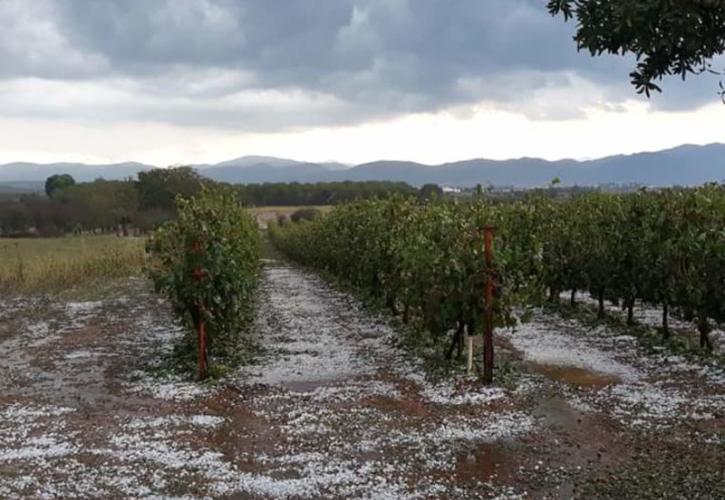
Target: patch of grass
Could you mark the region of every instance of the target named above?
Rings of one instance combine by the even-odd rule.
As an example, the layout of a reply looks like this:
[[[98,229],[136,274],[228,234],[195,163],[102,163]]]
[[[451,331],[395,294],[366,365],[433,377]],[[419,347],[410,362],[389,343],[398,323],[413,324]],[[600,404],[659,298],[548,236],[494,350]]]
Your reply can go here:
[[[30,293],[58,292],[81,286],[89,286],[107,280],[141,274],[145,259],[144,244],[146,240],[139,238],[121,238],[114,236],[71,236],[73,237],[50,238],[0,239],[0,295],[14,295]]]

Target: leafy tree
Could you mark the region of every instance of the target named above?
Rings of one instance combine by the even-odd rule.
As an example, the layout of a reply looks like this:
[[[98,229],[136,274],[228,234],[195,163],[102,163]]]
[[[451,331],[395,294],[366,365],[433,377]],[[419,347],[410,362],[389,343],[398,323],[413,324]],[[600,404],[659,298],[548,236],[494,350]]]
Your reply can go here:
[[[203,179],[192,167],[177,167],[161,168],[139,173],[137,186],[138,188],[140,208],[145,210],[152,209],[158,209],[166,211],[171,214],[175,211],[176,205],[175,200],[178,195],[187,198],[194,196],[199,193],[203,184],[211,182]]]
[[[59,201],[78,208],[78,219],[72,222],[86,229],[112,229],[121,225],[125,234],[127,230],[127,225],[136,222],[138,210],[138,193],[133,181],[110,181],[99,179],[90,183],[79,183],[64,190],[56,197]]]
[[[418,195],[419,199],[423,200],[427,200],[440,199],[443,195],[443,191],[441,187],[436,184],[424,184],[420,189]]]
[[[0,236],[19,234],[26,232],[31,222],[31,219],[26,207],[22,204],[14,201],[5,201],[0,204]]]
[[[53,194],[57,192],[75,184],[75,180],[71,175],[67,174],[56,174],[47,178],[45,184],[45,190],[46,194],[49,198],[53,198]]]
[[[373,181],[358,182],[346,181],[342,182],[299,183],[275,183],[253,184],[235,186],[241,199],[251,205],[271,205],[290,206],[325,205],[336,204],[375,197],[380,198],[386,198],[396,195],[411,195],[417,193],[414,187],[401,182]]]
[[[660,87],[654,82],[668,75],[679,75],[684,79],[689,74],[696,74],[709,70],[712,58],[725,50],[725,3],[721,0],[548,0],[548,10],[553,15],[563,15],[565,19],[576,18],[578,28],[574,38],[579,49],[588,50],[592,55],[633,53],[638,59],[636,68],[629,76],[638,93],[644,93],[649,97],[652,91],[661,92]]]

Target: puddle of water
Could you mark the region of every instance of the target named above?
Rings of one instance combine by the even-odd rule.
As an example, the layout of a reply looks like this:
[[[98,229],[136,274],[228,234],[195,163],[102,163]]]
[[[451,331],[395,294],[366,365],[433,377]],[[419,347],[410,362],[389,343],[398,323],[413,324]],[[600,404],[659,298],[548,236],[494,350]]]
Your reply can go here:
[[[278,385],[288,391],[295,393],[305,393],[312,392],[319,388],[328,386],[334,381],[324,380],[290,380],[288,381],[280,382]]]
[[[611,385],[621,382],[618,378],[610,375],[606,375],[589,370],[577,367],[552,365],[529,363],[532,370],[549,378],[575,386],[588,388],[599,389]]]
[[[609,426],[598,415],[578,410],[565,400],[560,398],[546,398],[539,401],[533,412],[535,416],[539,418],[543,428],[547,430],[552,453],[549,464],[555,469],[560,466],[572,471],[576,471],[577,476],[562,480],[556,487],[556,491],[548,492],[548,497],[562,499],[576,497],[576,486],[579,481],[607,480],[609,467],[627,460],[629,450],[627,443],[622,443]]]
[[[456,460],[455,475],[458,480],[463,482],[476,481],[486,482],[494,478],[504,483],[511,475],[516,463],[516,454],[507,446],[497,443],[482,443],[473,448],[464,450],[457,455]]]
[[[559,398],[547,398],[539,401],[533,412],[534,416],[541,418],[545,426],[551,426],[563,429],[570,433],[577,432],[587,415],[570,405],[566,400]]]
[[[424,405],[417,401],[413,401],[405,399],[399,399],[383,396],[368,397],[366,402],[379,409],[386,412],[397,412],[412,416],[417,416],[422,417],[427,416],[431,413],[426,409]]]

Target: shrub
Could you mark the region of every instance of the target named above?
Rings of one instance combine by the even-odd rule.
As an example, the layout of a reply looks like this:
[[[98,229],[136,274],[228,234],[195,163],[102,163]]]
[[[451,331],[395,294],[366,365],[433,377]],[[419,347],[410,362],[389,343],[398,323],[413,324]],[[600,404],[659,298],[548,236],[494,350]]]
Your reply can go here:
[[[305,220],[309,221],[318,218],[321,214],[320,210],[316,208],[301,208],[292,213],[290,217],[293,222],[296,223]]]
[[[195,349],[195,337],[191,331],[181,349],[177,349],[184,363],[192,363],[195,350],[200,359],[200,378],[206,375],[205,365],[207,357],[221,366],[243,362],[249,354],[253,341],[244,334],[252,320],[255,291],[259,273],[260,240],[256,223],[249,213],[241,207],[232,192],[219,189],[204,189],[200,195],[187,199],[178,199],[178,220],[165,224],[154,232],[147,245],[151,257],[148,272],[157,290],[169,298],[177,314],[197,330],[201,341],[200,325],[204,324],[207,337],[205,350],[202,343]]]

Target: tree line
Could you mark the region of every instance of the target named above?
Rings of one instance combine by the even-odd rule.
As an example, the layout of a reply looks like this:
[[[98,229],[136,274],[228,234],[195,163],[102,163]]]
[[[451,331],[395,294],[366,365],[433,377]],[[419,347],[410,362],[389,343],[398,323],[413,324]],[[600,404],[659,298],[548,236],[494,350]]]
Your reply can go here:
[[[292,206],[331,205],[353,201],[357,199],[378,198],[386,198],[394,194],[403,195],[415,195],[418,191],[414,187],[402,182],[372,181],[357,182],[349,181],[337,182],[303,183],[294,182],[288,183],[272,183],[240,185],[236,187],[242,200],[251,205],[260,206]]]
[[[190,167],[173,167],[139,172],[137,179],[111,180],[98,179],[91,182],[78,183],[68,174],[59,174],[49,177],[45,184],[45,193],[19,195],[0,200],[0,236],[16,236],[31,235],[56,236],[74,232],[117,232],[128,235],[131,231],[145,232],[158,227],[161,223],[175,218],[177,214],[176,201],[178,196],[188,198],[196,196],[204,186],[210,187],[222,184],[202,176]],[[386,198],[394,194],[414,195],[420,191],[404,183],[376,182],[298,183],[275,183],[229,186],[241,203],[250,206],[277,205],[289,206],[322,205],[334,204],[367,198]]]

